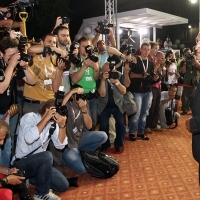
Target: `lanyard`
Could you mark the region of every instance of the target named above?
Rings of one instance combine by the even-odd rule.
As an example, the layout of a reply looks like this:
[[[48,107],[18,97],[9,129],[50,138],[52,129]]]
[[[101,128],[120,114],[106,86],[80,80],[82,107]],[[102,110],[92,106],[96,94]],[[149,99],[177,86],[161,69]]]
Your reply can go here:
[[[46,77],[44,78],[49,78],[49,75],[51,75],[51,73],[48,73],[47,66],[45,63],[43,56],[41,54],[41,59],[44,65],[45,75]],[[53,74],[53,67],[51,63],[51,66],[49,66]]]
[[[147,64],[146,68],[141,57],[139,56],[140,59],[142,63],[145,74],[146,73],[148,69],[148,57],[147,60]]]
[[[74,122],[73,120],[74,124],[75,127],[75,122],[77,118],[78,118],[80,114],[80,109],[77,115],[75,115],[75,111],[74,111],[73,107],[72,107],[72,111],[74,116]],[[71,105],[72,106],[72,103]]]

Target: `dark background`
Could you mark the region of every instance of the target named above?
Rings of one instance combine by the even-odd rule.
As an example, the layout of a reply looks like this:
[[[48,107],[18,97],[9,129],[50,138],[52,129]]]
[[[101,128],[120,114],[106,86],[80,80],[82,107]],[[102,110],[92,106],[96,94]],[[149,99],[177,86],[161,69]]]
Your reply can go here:
[[[30,39],[34,36],[35,38],[39,38],[43,36],[46,32],[51,32],[54,26],[55,22],[57,16],[66,16],[70,18],[70,33],[72,40],[77,33],[82,23],[83,19],[98,16],[105,15],[105,4],[104,0],[39,0],[39,5],[35,6],[32,13],[30,8],[27,8],[29,15],[27,22],[27,34]],[[199,11],[199,7],[198,3],[193,4],[187,0],[125,0],[118,0],[117,2],[118,12],[122,12],[136,9],[145,8],[149,8],[157,10],[189,19],[189,23],[185,25],[179,25],[164,27],[161,29],[157,29],[157,37],[161,38],[164,42],[166,38],[169,35],[173,43],[177,38],[186,46],[192,48],[195,44],[195,38],[198,32]],[[12,2],[15,2],[12,0],[0,0],[0,6],[7,5]],[[188,24],[191,24],[192,28],[188,29]]]

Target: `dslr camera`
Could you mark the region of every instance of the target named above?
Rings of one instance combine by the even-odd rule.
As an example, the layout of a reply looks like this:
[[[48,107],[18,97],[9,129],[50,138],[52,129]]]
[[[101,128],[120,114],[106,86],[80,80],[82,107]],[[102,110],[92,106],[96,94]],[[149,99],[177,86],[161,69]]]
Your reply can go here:
[[[74,50],[79,48],[80,47],[79,43],[75,42],[73,43],[72,43],[70,47],[70,51],[68,55],[69,58],[68,58],[70,62],[77,66],[80,65],[81,61],[81,59],[74,54],[73,53]]]
[[[91,45],[87,45],[85,48],[86,53],[88,54],[88,58],[94,62],[96,62],[94,63],[98,62],[99,59],[98,56],[96,56],[93,49]]]
[[[153,80],[153,76],[158,74],[157,73],[156,71],[152,71],[149,75],[147,72],[143,73],[147,75],[145,79],[144,78],[144,82],[148,85],[150,85],[151,84]]]
[[[76,98],[77,102],[80,98],[83,100],[92,100],[94,98],[98,98],[99,95],[98,90],[93,90],[91,91],[87,94],[76,94]]]
[[[192,65],[192,60],[194,59],[194,55],[193,54],[189,54],[185,57],[186,65]]]
[[[56,100],[55,101],[56,112],[57,112],[62,116],[68,116],[68,111],[67,106],[63,105],[65,106],[60,106],[62,105],[63,97],[64,99],[64,94],[65,94],[63,90],[64,90],[64,87],[62,86],[60,86],[59,89],[55,95]]]
[[[62,17],[62,24],[61,25],[65,24],[69,24],[70,23],[70,19],[67,17]]]
[[[116,64],[116,61],[114,60],[110,60],[109,63],[109,67],[110,71],[108,72],[109,74],[109,80],[110,78],[115,79],[119,79],[119,75],[118,72],[114,71],[113,70]]]
[[[106,19],[98,22],[99,29],[96,28],[95,31],[101,34],[106,34],[104,35],[109,34],[109,29],[107,28],[112,27],[113,27],[113,24],[109,24],[107,20]]]
[[[28,189],[26,185],[26,181],[24,179],[21,184],[14,186],[14,190],[16,190],[19,196],[19,199],[22,200],[31,200],[31,198],[29,194]],[[13,174],[17,176],[25,177],[25,172],[21,170],[18,170],[17,173]]]

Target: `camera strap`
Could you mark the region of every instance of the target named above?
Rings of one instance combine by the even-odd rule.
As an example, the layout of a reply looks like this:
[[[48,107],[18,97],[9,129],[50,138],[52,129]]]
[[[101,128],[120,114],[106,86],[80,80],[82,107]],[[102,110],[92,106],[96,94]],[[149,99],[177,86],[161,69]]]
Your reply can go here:
[[[80,115],[80,109],[77,115],[75,115],[75,111],[74,111],[72,103],[70,102],[71,105],[74,118],[73,122],[74,124],[74,128],[75,126],[75,124],[76,118],[77,120]]]
[[[148,69],[148,57],[147,60],[147,65],[145,66],[143,61],[141,57],[142,56],[138,56],[140,59],[142,63],[144,71],[144,73],[146,73]]]

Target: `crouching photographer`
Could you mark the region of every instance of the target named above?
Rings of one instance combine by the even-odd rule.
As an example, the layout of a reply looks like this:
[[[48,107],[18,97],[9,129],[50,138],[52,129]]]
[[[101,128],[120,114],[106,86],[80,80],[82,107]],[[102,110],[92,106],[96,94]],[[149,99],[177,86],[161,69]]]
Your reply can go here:
[[[74,84],[71,89],[65,96],[63,100],[62,105],[66,105],[68,109],[67,131],[68,139],[68,145],[63,152],[62,157],[63,165],[68,167],[80,174],[87,172],[81,160],[80,151],[83,150],[95,151],[97,148],[107,140],[107,136],[105,132],[101,131],[85,131],[83,129],[85,126],[87,130],[90,130],[92,127],[92,121],[87,108],[87,101],[83,99],[84,90],[80,85]]]
[[[19,126],[17,142],[16,147],[16,153],[12,160],[12,165],[16,167],[25,172],[25,177],[30,180],[28,181],[32,184],[36,186],[34,197],[35,200],[43,199],[56,200],[60,200],[60,198],[51,191],[63,192],[67,190],[69,186],[68,180],[66,179],[64,175],[52,166],[53,162],[53,158],[51,152],[47,151],[46,150],[50,140],[50,138],[53,142],[54,146],[58,149],[63,149],[67,143],[66,130],[66,116],[62,116],[56,111],[54,98],[46,101],[40,110],[36,113],[32,112],[26,114],[21,118]]]
[[[24,187],[24,183],[25,177],[24,177],[17,175],[19,171],[18,169],[14,168],[8,168],[2,165],[1,159],[0,161],[0,193],[1,199],[6,200],[12,200],[12,191],[10,188],[10,186],[16,186],[16,189]],[[0,146],[2,146],[6,137],[9,132],[9,127],[7,123],[3,120],[0,120]],[[26,193],[27,199],[29,199],[29,195],[28,195],[26,187],[25,186],[24,190]],[[21,197],[20,199],[22,199]]]
[[[176,111],[176,100],[179,100],[180,98],[181,97],[177,96],[177,86],[175,85],[171,85],[169,89],[169,91],[162,91],[161,94],[160,110],[159,113],[160,124],[161,128],[166,128],[166,129],[170,128],[173,123],[175,123],[175,127],[174,128],[178,125],[178,119],[180,118],[180,114],[177,112]]]

